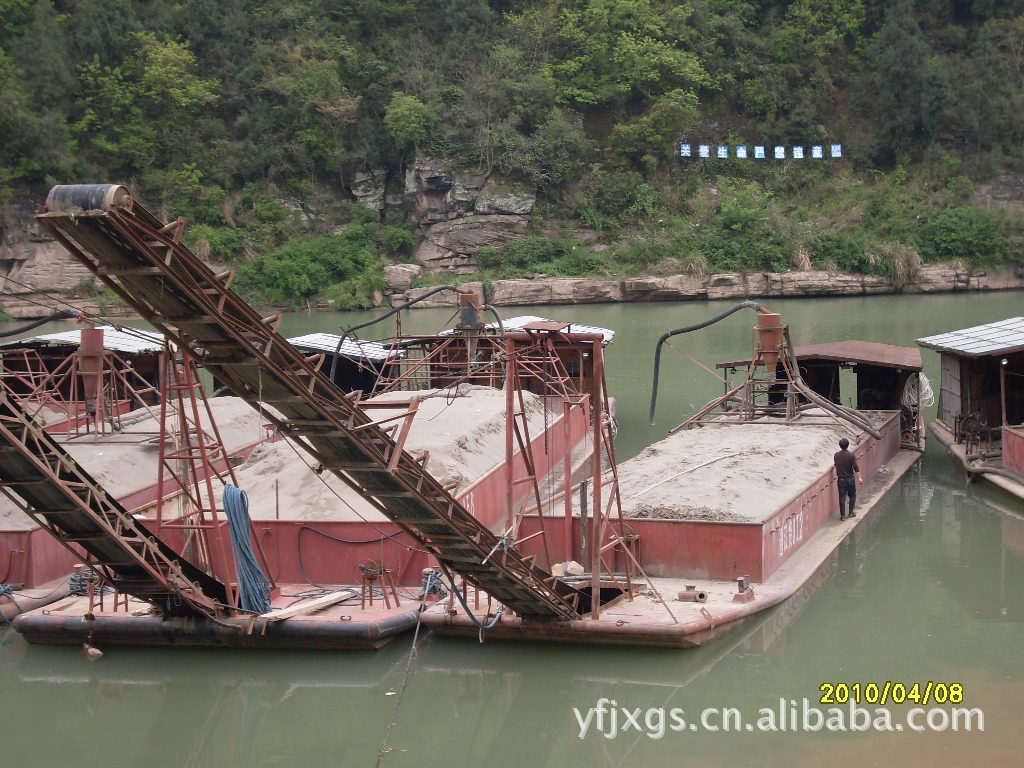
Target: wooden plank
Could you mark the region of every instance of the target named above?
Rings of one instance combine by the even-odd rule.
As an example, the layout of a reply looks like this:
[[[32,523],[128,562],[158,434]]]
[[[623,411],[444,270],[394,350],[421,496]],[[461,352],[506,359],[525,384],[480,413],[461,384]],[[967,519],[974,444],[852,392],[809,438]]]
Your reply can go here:
[[[351,591],[346,589],[318,598],[300,602],[279,611],[272,611],[264,614],[259,617],[271,621],[282,621],[296,616],[315,612],[347,599],[357,596]]]

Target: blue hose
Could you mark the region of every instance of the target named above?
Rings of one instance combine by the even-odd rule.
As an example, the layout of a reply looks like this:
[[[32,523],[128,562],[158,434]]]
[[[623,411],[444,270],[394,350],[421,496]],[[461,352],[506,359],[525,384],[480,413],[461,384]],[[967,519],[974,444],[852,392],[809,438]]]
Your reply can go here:
[[[248,512],[248,497],[244,490],[229,484],[224,487],[224,509],[228,522],[237,569],[240,608],[247,612],[261,614],[269,612],[271,608],[270,595],[271,587],[270,582],[255,556],[250,535],[251,524]]]
[[[19,613],[21,613],[22,609],[15,598],[13,587],[10,585],[2,584],[0,587],[0,596],[6,596],[13,604]],[[7,626],[13,626],[13,622],[6,617],[1,611],[0,614],[0,628]]]

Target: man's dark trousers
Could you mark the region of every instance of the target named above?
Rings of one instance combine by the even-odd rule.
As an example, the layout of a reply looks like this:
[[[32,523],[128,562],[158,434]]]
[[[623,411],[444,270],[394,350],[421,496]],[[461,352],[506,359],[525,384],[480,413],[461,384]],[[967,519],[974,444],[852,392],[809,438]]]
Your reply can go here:
[[[855,477],[846,477],[838,478],[838,482],[840,514],[842,518],[848,515],[853,515],[856,498],[856,482]],[[849,498],[849,510],[847,512],[845,503],[848,496]]]

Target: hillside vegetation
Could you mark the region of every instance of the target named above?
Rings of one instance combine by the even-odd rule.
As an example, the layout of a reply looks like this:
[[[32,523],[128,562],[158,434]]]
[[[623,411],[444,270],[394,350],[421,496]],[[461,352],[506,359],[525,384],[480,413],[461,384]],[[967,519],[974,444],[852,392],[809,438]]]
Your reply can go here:
[[[390,190],[402,190],[404,171],[416,156],[446,159],[456,168],[496,172],[537,192],[532,235],[476,257],[486,276],[633,274],[657,268],[697,271],[783,270],[819,266],[906,278],[922,261],[959,260],[969,267],[1021,260],[1023,238],[1019,188],[1024,159],[1024,3],[1019,0],[692,0],[266,0],[0,0],[0,202],[42,193],[52,183],[110,180],[126,182],[152,209],[189,217],[196,249],[213,260],[242,264],[240,284],[254,298],[295,303],[321,295],[340,307],[365,306],[383,286],[381,269],[387,260],[409,260],[416,239],[409,213],[393,203],[380,215],[356,204],[350,190],[356,173],[382,168]],[[680,160],[679,139],[714,144],[843,144],[842,161]],[[1018,185],[1007,205],[986,205],[984,191]],[[600,233],[584,241],[576,230]]]

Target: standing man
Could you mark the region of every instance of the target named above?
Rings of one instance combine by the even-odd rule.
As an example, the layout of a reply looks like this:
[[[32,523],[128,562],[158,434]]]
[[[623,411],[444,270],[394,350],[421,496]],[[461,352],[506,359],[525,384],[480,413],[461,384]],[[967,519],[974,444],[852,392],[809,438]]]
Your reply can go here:
[[[839,496],[840,520],[855,517],[854,507],[856,499],[856,485],[863,482],[856,458],[852,452],[848,450],[849,442],[846,438],[842,438],[839,442],[840,451],[834,454],[834,463],[836,471]],[[849,496],[849,512],[846,511],[845,501]]]

